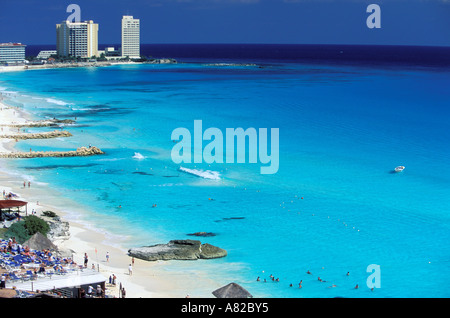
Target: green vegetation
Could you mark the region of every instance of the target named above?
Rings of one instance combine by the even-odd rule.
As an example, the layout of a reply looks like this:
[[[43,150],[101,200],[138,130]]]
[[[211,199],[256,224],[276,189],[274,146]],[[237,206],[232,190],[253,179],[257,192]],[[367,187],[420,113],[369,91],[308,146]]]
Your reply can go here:
[[[30,215],[23,218],[23,220],[12,224],[7,231],[3,234],[4,238],[15,237],[16,241],[21,244],[27,240],[33,235],[38,232],[39,232],[46,236],[50,228],[47,222],[40,218],[34,215]]]

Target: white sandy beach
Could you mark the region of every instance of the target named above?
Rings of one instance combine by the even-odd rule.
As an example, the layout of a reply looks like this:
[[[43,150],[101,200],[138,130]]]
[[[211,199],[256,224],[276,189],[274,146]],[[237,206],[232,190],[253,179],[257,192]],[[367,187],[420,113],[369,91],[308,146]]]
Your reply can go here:
[[[25,70],[24,66],[22,65],[18,65],[20,66],[0,66],[0,73],[3,72],[8,72],[21,71]]]
[[[48,210],[54,211],[64,221],[68,221],[70,225],[70,239],[55,243],[61,248],[74,250],[73,258],[79,264],[83,264],[84,252],[89,255],[89,268],[94,264],[107,279],[114,273],[117,278],[117,285],[121,284],[126,291],[126,298],[148,298],[152,297],[167,298],[200,297],[214,297],[210,292],[230,282],[218,282],[211,279],[204,273],[197,270],[200,264],[194,264],[190,261],[166,262],[151,262],[135,259],[132,276],[128,272],[128,266],[131,262],[131,258],[127,254],[128,247],[123,247],[114,237],[114,233],[108,233],[94,228],[84,221],[79,221],[72,216],[84,214],[76,205],[75,198],[70,199],[61,197],[51,186],[36,180],[26,180],[15,171],[8,171],[6,166],[2,166],[0,170],[0,191],[7,190],[19,195],[19,199],[29,202],[27,210],[31,212],[34,208],[38,215],[42,212]],[[0,99],[0,125],[3,129],[1,134],[17,132],[17,128],[9,128],[8,124],[25,122],[29,118],[27,114],[14,108],[10,108],[2,104]],[[0,139],[0,152],[14,151],[15,140]],[[107,287],[109,294],[119,297],[119,288]],[[23,181],[31,181],[31,187],[23,187]],[[108,263],[105,258],[107,251],[110,256]],[[199,260],[193,262],[207,262],[207,260]],[[7,166],[7,160],[15,159],[3,159]]]

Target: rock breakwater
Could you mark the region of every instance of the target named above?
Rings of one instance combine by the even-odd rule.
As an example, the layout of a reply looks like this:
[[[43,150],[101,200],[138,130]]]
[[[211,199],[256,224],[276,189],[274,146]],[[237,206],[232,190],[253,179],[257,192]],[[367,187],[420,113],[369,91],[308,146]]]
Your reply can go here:
[[[31,152],[33,151],[27,152],[16,152],[0,153],[0,158],[27,158],[50,157],[69,157],[84,156],[88,156],[104,154],[104,152],[97,147],[91,146],[93,147],[81,147],[75,150],[71,151],[47,151],[45,152],[41,151]]]
[[[48,120],[28,121],[21,123],[16,124],[16,123],[11,124],[6,126],[22,128],[23,127],[50,127],[54,126],[67,125],[74,124],[75,122],[74,120],[66,119],[61,120],[57,119],[48,119]]]
[[[33,133],[21,133],[4,135],[0,135],[0,138],[11,139],[19,140],[34,139],[45,139],[52,138],[65,137],[69,137],[73,135],[70,132],[62,130],[56,130],[54,131],[49,132]]]

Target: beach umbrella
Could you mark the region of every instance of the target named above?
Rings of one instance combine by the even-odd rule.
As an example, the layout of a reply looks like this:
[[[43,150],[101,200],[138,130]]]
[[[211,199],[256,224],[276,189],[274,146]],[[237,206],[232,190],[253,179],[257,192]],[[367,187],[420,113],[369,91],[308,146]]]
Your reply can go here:
[[[253,297],[248,291],[238,284],[234,283],[230,283],[230,284],[224,286],[212,292],[213,295],[217,298],[251,298]]]

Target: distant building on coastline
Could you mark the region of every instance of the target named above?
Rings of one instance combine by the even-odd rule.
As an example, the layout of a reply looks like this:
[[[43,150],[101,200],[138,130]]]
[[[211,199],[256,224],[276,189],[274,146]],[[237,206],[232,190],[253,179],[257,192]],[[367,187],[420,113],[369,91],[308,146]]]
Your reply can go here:
[[[98,34],[99,26],[91,20],[90,21],[80,22],[74,22],[64,21],[61,23],[56,25],[57,45],[57,54],[61,56],[66,56],[88,58],[95,56],[98,56]]]
[[[19,64],[23,64],[25,61],[25,49],[26,45],[19,43],[0,43],[0,64],[15,65]]]
[[[123,58],[128,57],[132,59],[140,58],[140,19],[135,19],[131,16],[125,15],[122,19],[122,35],[121,40],[122,38],[121,54]]]
[[[120,57],[121,55],[120,49],[116,49],[113,47],[106,47],[104,51],[105,56],[108,57]]]
[[[57,55],[57,51],[55,50],[46,50],[44,51],[40,51],[38,55],[37,54],[37,59],[47,59],[51,56],[53,55]]]

